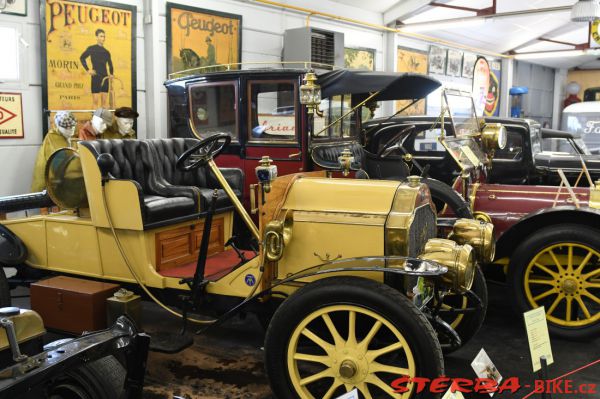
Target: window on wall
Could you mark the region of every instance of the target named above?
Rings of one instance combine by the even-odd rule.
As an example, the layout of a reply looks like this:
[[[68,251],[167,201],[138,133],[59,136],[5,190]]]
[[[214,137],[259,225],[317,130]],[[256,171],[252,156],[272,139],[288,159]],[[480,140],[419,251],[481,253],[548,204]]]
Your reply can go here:
[[[296,141],[296,114],[297,110],[296,101],[296,83],[291,81],[268,81],[258,82],[254,81],[249,83],[250,93],[251,97],[249,115],[250,120],[249,127],[249,142],[269,141],[273,142],[282,141]]]
[[[2,54],[3,59],[0,63],[0,82],[12,82],[20,80],[19,67],[19,32],[16,27],[4,26],[0,26],[0,54]]]
[[[237,125],[237,101],[236,88],[235,84],[231,82],[226,83],[212,84],[202,84],[190,87],[190,113],[194,130],[200,137],[205,138],[217,133],[227,133],[232,136],[234,142],[238,140]]]

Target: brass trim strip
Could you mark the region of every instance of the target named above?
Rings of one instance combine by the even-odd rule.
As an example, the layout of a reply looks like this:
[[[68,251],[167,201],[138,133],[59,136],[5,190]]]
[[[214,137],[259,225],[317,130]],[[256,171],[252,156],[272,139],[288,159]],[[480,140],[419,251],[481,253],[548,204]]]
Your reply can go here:
[[[372,214],[366,213],[351,213],[323,212],[301,211],[294,211],[294,222],[326,223],[331,224],[346,224],[372,226],[384,226],[386,221],[387,215]]]
[[[477,190],[479,189],[480,183],[475,183],[471,185],[471,191],[469,195],[469,205],[472,213],[476,212],[475,211],[475,203]]]
[[[487,190],[487,192],[504,193],[514,193],[531,194],[552,195],[556,195],[556,192],[541,192],[531,191],[511,190]],[[586,196],[589,194],[583,193],[575,193],[575,195]],[[568,192],[563,192],[565,193],[560,193],[568,196]]]

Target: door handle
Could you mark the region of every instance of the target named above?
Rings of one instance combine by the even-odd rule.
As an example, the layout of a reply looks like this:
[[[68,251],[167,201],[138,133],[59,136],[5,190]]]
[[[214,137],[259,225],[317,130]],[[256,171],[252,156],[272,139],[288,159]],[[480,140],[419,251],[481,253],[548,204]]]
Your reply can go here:
[[[302,151],[300,151],[297,153],[290,154],[289,153],[288,158],[298,158],[302,155]]]

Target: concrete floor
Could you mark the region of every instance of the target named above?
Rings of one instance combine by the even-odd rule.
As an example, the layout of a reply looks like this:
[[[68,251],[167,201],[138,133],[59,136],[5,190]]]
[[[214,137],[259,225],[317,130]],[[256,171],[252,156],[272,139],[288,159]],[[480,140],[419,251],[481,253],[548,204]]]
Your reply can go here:
[[[264,370],[263,359],[263,330],[253,315],[243,319],[237,318],[195,337],[194,345],[175,355],[150,353],[145,388],[145,398],[155,399],[172,397],[218,399],[272,399]],[[504,378],[519,377],[522,385],[532,385],[535,378],[532,372],[527,341],[522,320],[515,316],[505,296],[505,287],[495,284],[489,284],[490,302],[485,324],[476,336],[462,348],[445,359],[446,374],[451,377],[475,378],[470,363],[481,348],[485,349]],[[549,369],[549,376],[553,378],[600,359],[600,337],[590,342],[572,342],[556,339],[551,340],[555,362]],[[167,326],[173,332],[179,328],[178,321],[153,304],[144,303],[144,328],[150,334]],[[568,377],[576,384],[586,383],[598,385],[598,395],[552,395],[553,398],[588,398],[600,397],[600,363]],[[532,390],[523,388],[516,394],[504,393],[493,397],[503,399],[519,399],[524,397]],[[489,395],[465,394],[466,398],[483,398]],[[27,306],[27,298],[19,300],[21,306]],[[541,398],[538,394],[532,398]]]

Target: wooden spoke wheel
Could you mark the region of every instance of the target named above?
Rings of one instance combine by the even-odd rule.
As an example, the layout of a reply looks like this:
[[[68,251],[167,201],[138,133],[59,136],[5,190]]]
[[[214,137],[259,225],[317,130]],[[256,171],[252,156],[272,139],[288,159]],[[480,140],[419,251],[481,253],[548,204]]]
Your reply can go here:
[[[439,344],[431,326],[420,311],[403,295],[389,287],[370,280],[350,277],[324,279],[303,287],[282,304],[276,312],[268,329],[265,344],[266,367],[275,396],[279,398],[334,398],[356,388],[362,398],[402,398],[415,397],[412,384],[403,384],[409,391],[402,394],[394,392],[393,382],[401,377],[429,376],[434,377],[444,372]]]
[[[509,276],[517,301],[518,310],[523,311],[544,306],[551,332],[566,338],[577,339],[584,339],[596,336],[600,333],[600,232],[583,226],[561,225],[541,230],[528,239],[515,251],[509,267]]]

